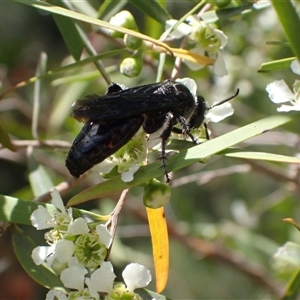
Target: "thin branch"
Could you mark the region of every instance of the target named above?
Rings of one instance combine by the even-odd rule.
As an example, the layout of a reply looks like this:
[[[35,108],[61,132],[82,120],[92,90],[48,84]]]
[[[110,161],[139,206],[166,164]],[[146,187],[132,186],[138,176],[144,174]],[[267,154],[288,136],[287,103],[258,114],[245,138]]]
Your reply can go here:
[[[124,205],[126,199],[129,192],[129,189],[125,189],[122,193],[117,204],[115,208],[111,214],[111,217],[108,223],[109,226],[110,224],[110,231],[112,238],[112,240],[114,240],[120,215],[122,209]],[[106,259],[108,259],[109,258],[112,247],[112,244],[111,244],[107,252]]]
[[[37,140],[13,140],[12,143],[15,147],[16,149],[20,149],[25,148],[29,146],[36,148],[70,148],[72,143],[64,141],[60,140],[41,140],[43,141]],[[5,148],[0,143],[0,150]]]

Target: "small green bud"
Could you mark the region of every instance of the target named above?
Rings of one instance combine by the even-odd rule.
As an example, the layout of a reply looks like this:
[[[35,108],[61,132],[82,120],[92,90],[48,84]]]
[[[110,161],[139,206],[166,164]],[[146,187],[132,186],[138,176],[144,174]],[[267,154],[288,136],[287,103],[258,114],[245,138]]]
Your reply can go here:
[[[134,50],[138,50],[143,44],[143,40],[134,36],[126,34],[124,36],[124,42],[125,46],[129,48]]]
[[[134,18],[130,12],[125,10],[123,11],[122,11],[117,14],[110,19],[109,23],[113,25],[129,29],[136,31],[138,30],[137,25]],[[111,35],[116,38],[121,38],[125,35],[124,34],[116,31],[112,31]]]
[[[154,179],[150,181],[150,182],[146,187],[145,185],[144,191],[143,202],[146,207],[153,208],[153,209],[161,207],[167,203],[169,202],[171,195],[171,190],[169,186],[164,183],[161,182],[156,179]]]
[[[121,62],[120,67],[120,72],[126,76],[129,77],[135,77],[139,75],[142,69],[143,65],[142,60],[140,56],[134,55],[136,56],[126,58]]]

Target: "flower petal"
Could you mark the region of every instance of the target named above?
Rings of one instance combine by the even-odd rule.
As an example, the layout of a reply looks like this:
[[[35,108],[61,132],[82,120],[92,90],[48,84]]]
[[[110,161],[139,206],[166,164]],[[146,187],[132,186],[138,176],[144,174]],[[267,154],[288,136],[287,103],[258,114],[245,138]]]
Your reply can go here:
[[[187,77],[185,78],[180,78],[176,79],[176,82],[179,82],[184,85],[189,89],[191,93],[194,97],[196,96],[197,88],[196,82],[192,79]]]
[[[104,244],[107,247],[105,248],[109,248],[110,245],[112,241],[112,237],[109,231],[108,231],[106,226],[102,224],[96,226],[96,231],[99,237],[100,242]]]
[[[298,60],[294,60],[293,62],[292,60],[291,67],[292,70],[295,74],[300,75],[300,64]]]
[[[52,200],[52,204],[56,207],[63,213],[67,214],[63,201],[57,189],[54,188],[52,192],[51,193]]]
[[[135,289],[144,287],[148,285],[152,279],[150,271],[144,266],[137,263],[132,263],[128,265],[127,265],[123,272],[122,271],[122,276],[126,285],[127,289],[130,291],[134,291]]]
[[[113,288],[114,278],[115,280],[116,276],[114,273],[112,264],[109,261],[107,262],[104,261],[101,265],[101,267],[93,272],[89,281],[88,279],[85,281],[91,291],[95,290],[99,292],[103,292],[110,293]]]
[[[300,109],[300,107],[298,106],[287,105],[283,105],[278,108],[277,109],[278,112],[286,112],[295,111],[299,111]]]
[[[70,223],[68,227],[68,231],[66,231],[72,235],[75,235],[86,234],[90,232],[90,230],[87,224],[87,221],[81,217],[74,220],[74,221]]]
[[[180,23],[178,27],[169,34],[170,37],[177,39],[181,38],[189,34],[190,34],[191,30],[191,26],[187,24],[183,23]],[[178,20],[172,19],[168,20],[167,19],[165,26],[165,30],[167,30],[173,26],[178,22]]]
[[[75,267],[71,267],[64,269],[61,273],[60,278],[64,285],[66,287],[79,290],[80,291],[82,291],[84,288],[84,281],[85,275],[89,272],[84,268],[77,267],[73,266]]]
[[[216,60],[213,66],[213,73],[217,76],[222,77],[228,75],[228,73],[225,62],[222,56],[222,52],[220,50],[217,54]]]
[[[294,99],[294,95],[284,80],[277,80],[267,85],[266,89],[272,102],[277,103],[282,103],[286,102],[291,101]]]
[[[140,167],[140,165],[138,164],[134,164],[132,165],[131,165],[127,171],[121,174],[121,178],[123,182],[129,182],[133,181],[134,177],[134,175]]]
[[[68,299],[67,295],[62,292],[63,291],[55,290],[49,290],[47,294],[46,295],[46,300],[54,300],[58,299],[62,300],[66,300]]]
[[[231,104],[229,103],[223,103],[222,105],[213,107],[206,115],[205,117],[210,121],[216,123],[233,114],[234,113],[234,109],[233,109]]]
[[[33,226],[37,228],[38,230],[47,229],[53,227],[55,223],[53,220],[53,218],[45,207],[41,205],[39,205],[37,209],[33,211],[30,217],[31,222]]]
[[[73,254],[75,250],[75,246],[73,242],[66,240],[59,240],[56,244],[55,253],[55,257],[59,262],[63,263],[67,263]]]
[[[216,29],[214,29],[214,31],[216,35],[219,39],[221,42],[221,47],[219,48],[223,49],[226,45],[228,41],[228,37],[223,33],[223,31]]]
[[[45,262],[45,261],[49,255],[51,255],[55,250],[55,245],[50,245],[52,246],[39,246],[33,249],[31,256],[33,260],[36,265],[40,265]]]

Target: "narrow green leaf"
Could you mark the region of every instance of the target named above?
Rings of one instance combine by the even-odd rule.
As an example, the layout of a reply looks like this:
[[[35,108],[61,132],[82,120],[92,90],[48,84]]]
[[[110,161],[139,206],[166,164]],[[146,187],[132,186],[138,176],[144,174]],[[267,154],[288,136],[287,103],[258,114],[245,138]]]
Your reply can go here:
[[[10,150],[15,152],[16,151],[15,147],[12,143],[8,134],[1,125],[0,123],[0,144],[6,148]]]
[[[278,71],[286,69],[290,69],[291,62],[295,60],[297,58],[295,57],[290,57],[292,58],[287,58],[279,60],[269,62],[261,64],[260,68],[259,68],[258,72],[271,72]]]
[[[134,292],[141,296],[143,300],[154,300],[152,299],[159,300],[170,300],[172,299],[165,296],[154,292],[146,289],[138,289],[134,291]]]
[[[113,25],[107,22],[73,11],[68,10],[61,7],[52,5],[46,2],[35,0],[28,1],[26,0],[13,0],[16,2],[31,6],[31,7],[39,9],[55,14],[67,17],[76,20],[84,22],[106,28],[126,34],[131,35],[144,40],[148,41],[157,45],[165,49],[170,53],[172,52],[169,46],[162,42],[145,35],[141,34],[141,33],[118,26]]]
[[[299,299],[300,285],[300,270],[298,270],[295,274],[292,279],[289,283],[286,291],[284,296],[280,299],[283,300],[295,300]]]
[[[299,114],[279,114],[255,122],[219,137],[183,151],[168,158],[168,171],[175,171],[199,161],[203,161],[212,155],[218,153],[243,141],[294,120],[292,116],[299,116]],[[124,189],[140,185],[153,178],[159,178],[164,174],[159,162],[156,162],[149,165],[141,167],[135,174],[133,181],[126,183],[121,180],[120,176],[118,176],[87,189],[76,195],[68,201],[68,206],[72,206],[93,199],[104,196],[107,196],[114,192],[120,191]]]
[[[225,156],[231,157],[248,159],[259,160],[276,162],[289,163],[293,163],[300,164],[300,158],[296,157],[281,155],[271,153],[261,152],[260,152],[259,152],[237,151],[239,152],[226,153]]]
[[[98,17],[99,19],[107,21],[113,16],[122,10],[122,8],[126,5],[128,1],[126,0],[121,0],[117,1],[105,0],[99,8],[98,13]]]
[[[131,3],[148,16],[152,17],[152,18],[161,23],[164,24],[167,20],[172,19],[172,17],[169,13],[158,1],[154,0],[146,0],[148,1],[140,0],[129,0],[130,4]]]
[[[26,225],[31,225],[30,218],[31,213],[38,208],[38,205],[44,205],[46,204],[41,204],[34,202],[23,200],[16,198],[4,195],[0,195],[0,219],[8,222],[21,224]],[[50,205],[51,204],[47,204],[46,206]]]
[[[216,22],[220,20],[224,20],[234,16],[238,16],[242,14],[243,13],[250,12],[253,8],[253,4],[249,3],[250,4],[247,4],[232,8],[227,8],[215,10],[208,11],[202,14],[201,16],[206,23],[212,23]]]
[[[33,192],[35,196],[36,197],[41,195],[47,192],[52,189],[54,185],[50,177],[45,169],[42,165],[37,162],[31,153],[29,156],[29,162],[28,160],[29,168],[29,181]]]
[[[271,0],[271,1],[276,12],[279,20],[282,26],[286,36],[293,51],[296,57],[300,60],[300,46],[298,40],[299,40],[299,36],[300,20],[299,15],[297,12],[296,8],[292,2],[293,1],[285,1]]]
[[[79,60],[84,46],[84,44],[80,35],[77,29],[77,26],[73,20],[69,18],[62,16],[54,14],[53,13],[53,17],[57,26],[58,26],[60,32],[71,54],[75,60]]]
[[[64,287],[58,276],[49,268],[44,265],[37,266],[33,261],[31,257],[32,251],[36,246],[32,240],[26,235],[25,235],[23,231],[15,225],[11,227],[12,241],[15,253],[20,263],[26,272],[37,282],[41,285],[46,287],[50,289],[54,288],[58,289],[59,287],[62,291],[66,291]]]

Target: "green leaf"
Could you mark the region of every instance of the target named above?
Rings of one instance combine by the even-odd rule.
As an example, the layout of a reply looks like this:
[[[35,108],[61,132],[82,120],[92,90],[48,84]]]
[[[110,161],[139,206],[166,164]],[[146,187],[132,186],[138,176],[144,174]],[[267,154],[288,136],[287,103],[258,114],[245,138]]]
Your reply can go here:
[[[253,4],[249,3],[250,4],[247,4],[232,8],[228,8],[215,10],[204,12],[201,16],[205,22],[206,23],[212,23],[216,22],[220,20],[224,20],[234,16],[238,16],[247,12],[250,12],[253,8]]]
[[[130,4],[131,3],[144,13],[164,25],[167,20],[172,19],[172,17],[169,13],[158,1],[154,0],[146,0],[148,1],[140,0],[129,0]]]
[[[170,300],[172,299],[165,296],[154,292],[146,289],[138,289],[134,291],[134,292],[141,296],[143,300],[154,300],[152,299],[159,300]]]
[[[283,246],[279,248],[275,255],[273,259],[274,263],[273,267],[277,272],[281,274],[285,274],[290,277],[290,279],[287,285],[286,290],[284,296],[280,299],[285,300],[299,299],[300,285],[300,271],[299,267],[300,263],[300,245],[293,242],[286,242]]]
[[[259,68],[258,72],[271,72],[278,71],[286,69],[290,69],[291,62],[295,60],[297,58],[295,57],[290,57],[292,58],[287,58],[270,62],[265,63],[261,64],[260,68]]]
[[[225,156],[239,158],[248,159],[259,160],[277,162],[287,163],[289,164],[293,163],[300,164],[300,158],[270,153],[262,152],[257,152],[241,151],[237,150],[239,151],[234,151],[230,153],[225,153]]]
[[[295,114],[280,114],[260,120],[219,137],[183,151],[168,158],[168,171],[175,171],[183,168],[196,162],[203,161],[212,155],[218,153],[243,141],[289,122],[295,117],[299,117],[299,114],[293,113]],[[118,176],[87,189],[76,195],[68,201],[68,206],[72,206],[93,199],[100,197],[107,196],[114,192],[121,191],[124,189],[140,185],[148,181],[153,178],[158,178],[164,174],[159,162],[156,162],[149,165],[140,167],[140,169],[135,173],[134,180],[126,183],[121,180],[120,176]]]
[[[53,14],[64,16],[72,19],[84,22],[116,31],[126,34],[131,35],[144,40],[148,41],[166,49],[169,53],[173,53],[172,52],[169,46],[162,42],[145,35],[141,34],[141,33],[118,26],[113,25],[109,23],[77,12],[68,10],[61,7],[52,5],[46,2],[35,0],[28,1],[26,0],[13,0],[16,2],[31,6],[31,7],[43,10]]]
[[[24,269],[35,281],[44,286],[50,289],[54,288],[59,289],[66,291],[62,283],[57,275],[49,268],[44,265],[37,266],[33,261],[31,257],[32,251],[36,246],[32,240],[26,235],[24,233],[21,229],[15,225],[11,227],[12,241],[15,253],[20,263]]]
[[[300,60],[300,46],[298,40],[299,40],[299,36],[300,20],[299,15],[295,7],[292,2],[293,1],[285,1],[271,0],[273,7],[277,14],[278,18],[280,22],[291,47],[296,57]]]
[[[1,125],[0,123],[0,144],[2,144],[2,146],[10,150],[15,152],[16,151],[15,147],[12,143],[8,134]]]
[[[38,208],[38,205],[42,205],[47,206],[51,204],[40,204],[35,202],[27,201],[12,197],[4,195],[0,195],[0,219],[8,222],[21,224],[26,225],[31,225],[30,218],[31,213]]]
[[[288,284],[285,294],[281,299],[282,300],[295,300],[299,299],[300,285],[300,270],[297,270],[293,276]]]
[[[105,0],[99,8],[98,13],[98,18],[102,20],[108,20],[113,16],[122,10],[125,5],[126,5],[128,1],[126,0],[121,0],[117,1]]]
[[[79,60],[84,46],[84,44],[80,35],[78,31],[77,26],[73,20],[69,18],[62,16],[54,14],[53,13],[53,17],[66,44],[71,54],[74,58],[75,60]]]
[[[35,196],[36,197],[41,195],[47,192],[52,189],[54,185],[51,179],[46,170],[42,165],[37,162],[31,153],[29,156],[29,181],[33,192]]]

